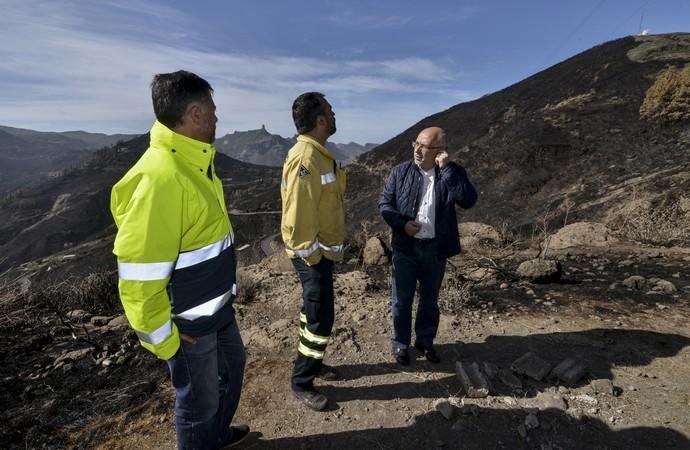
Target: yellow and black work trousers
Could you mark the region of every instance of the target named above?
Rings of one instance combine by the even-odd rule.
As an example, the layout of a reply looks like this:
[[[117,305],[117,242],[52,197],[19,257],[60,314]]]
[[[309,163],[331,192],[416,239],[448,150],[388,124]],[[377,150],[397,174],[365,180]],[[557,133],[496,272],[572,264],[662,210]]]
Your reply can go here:
[[[300,279],[303,290],[303,304],[300,315],[300,335],[297,356],[293,370],[291,382],[293,390],[299,391],[314,390],[313,381],[321,369],[326,348],[329,341],[334,320],[333,265],[333,261],[323,258],[318,264],[310,266],[298,257],[291,260]]]

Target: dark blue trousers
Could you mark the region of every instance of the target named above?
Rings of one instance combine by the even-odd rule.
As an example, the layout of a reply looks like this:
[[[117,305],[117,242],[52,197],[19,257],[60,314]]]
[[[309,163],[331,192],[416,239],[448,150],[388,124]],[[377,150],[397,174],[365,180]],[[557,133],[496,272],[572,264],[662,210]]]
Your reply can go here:
[[[293,369],[291,383],[292,389],[297,391],[314,390],[313,381],[323,366],[323,358],[332,329],[334,321],[333,262],[323,257],[318,264],[311,266],[307,265],[303,260],[297,258],[291,260],[300,279],[303,290],[303,305],[301,310],[300,337],[298,352]],[[314,339],[315,336],[322,339]]]
[[[415,323],[416,346],[423,348],[432,346],[438,329],[439,319],[438,295],[445,271],[446,260],[438,261],[436,241],[415,240],[414,256],[393,251],[392,300],[393,330],[392,343],[393,349],[402,348],[408,348],[411,342],[412,310],[415,292],[418,284],[420,293]]]
[[[239,403],[245,365],[245,356],[244,347],[236,321],[234,321],[215,333],[194,337],[195,343],[182,342],[179,351],[167,362],[171,373],[172,383],[176,391],[175,407],[177,440],[178,450],[194,450],[219,449],[221,442],[227,442],[232,432],[230,425]]]

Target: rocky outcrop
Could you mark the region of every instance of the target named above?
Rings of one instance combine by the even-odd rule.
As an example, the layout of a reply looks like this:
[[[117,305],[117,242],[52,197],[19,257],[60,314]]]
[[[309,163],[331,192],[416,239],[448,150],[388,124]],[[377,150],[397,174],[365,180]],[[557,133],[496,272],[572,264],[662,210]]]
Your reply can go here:
[[[372,237],[367,240],[363,253],[363,263],[367,265],[385,265],[389,263],[390,259],[390,253],[382,240],[378,237]]]
[[[549,249],[556,250],[564,249],[574,247],[585,247],[589,246],[596,247],[607,247],[616,242],[616,239],[605,225],[599,223],[585,222],[579,222],[565,226],[549,238]]]

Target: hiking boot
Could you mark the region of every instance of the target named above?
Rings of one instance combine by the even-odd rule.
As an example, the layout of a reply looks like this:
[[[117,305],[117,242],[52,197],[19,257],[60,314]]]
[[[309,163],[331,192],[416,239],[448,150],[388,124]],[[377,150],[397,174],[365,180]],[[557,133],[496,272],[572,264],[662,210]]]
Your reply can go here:
[[[328,401],[327,397],[315,390],[309,390],[299,391],[293,390],[293,393],[296,398],[300,400],[308,407],[316,411],[322,411],[326,408]]]
[[[322,367],[317,375],[317,379],[318,378],[325,381],[336,381],[342,379],[338,371],[333,367],[322,363]]]
[[[404,366],[408,366],[410,363],[410,359],[408,351],[406,348],[398,348],[394,349],[393,354],[397,363]]]
[[[414,346],[419,350],[419,351],[423,353],[423,354],[427,360],[428,361],[434,363],[440,363],[441,360],[440,357],[436,351],[433,346],[425,347]]]

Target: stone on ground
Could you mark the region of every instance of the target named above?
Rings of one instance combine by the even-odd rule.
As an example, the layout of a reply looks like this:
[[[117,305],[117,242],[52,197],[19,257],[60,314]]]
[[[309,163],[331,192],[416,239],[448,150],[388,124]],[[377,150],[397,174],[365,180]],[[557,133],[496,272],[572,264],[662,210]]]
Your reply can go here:
[[[535,283],[545,283],[558,281],[560,279],[562,272],[561,264],[557,261],[538,258],[522,262],[518,267],[517,274],[522,278]]]
[[[489,395],[491,388],[488,380],[481,371],[478,364],[476,362],[468,363],[464,363],[460,361],[456,361],[456,372],[461,382],[466,394],[470,398],[483,398]]]
[[[549,249],[559,250],[574,247],[592,246],[593,247],[607,247],[616,242],[610,230],[604,225],[599,223],[585,222],[578,222],[566,226],[561,229],[550,237],[549,245]]]
[[[525,375],[538,381],[542,380],[547,375],[551,369],[551,365],[532,352],[528,352],[513,362],[510,369],[519,374]]]

